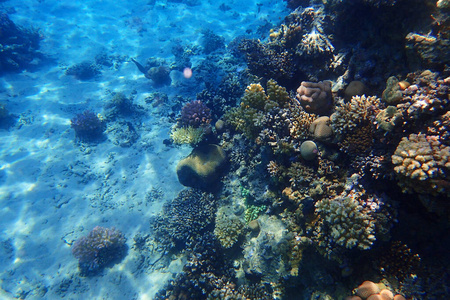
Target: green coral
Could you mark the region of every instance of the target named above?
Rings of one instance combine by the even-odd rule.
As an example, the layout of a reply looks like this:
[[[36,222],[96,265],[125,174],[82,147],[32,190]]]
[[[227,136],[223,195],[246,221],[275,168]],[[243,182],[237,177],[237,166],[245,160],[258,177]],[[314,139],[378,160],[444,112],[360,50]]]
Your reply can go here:
[[[218,239],[221,244],[224,248],[231,248],[238,240],[242,233],[244,226],[243,222],[241,222],[237,216],[230,214],[225,213],[225,208],[221,208],[216,214],[214,234]]]
[[[200,143],[203,139],[204,135],[204,130],[201,128],[195,128],[191,126],[187,126],[189,127],[183,127],[179,128],[177,127],[173,127],[170,136],[174,143],[177,144],[185,144],[196,145]]]
[[[253,220],[256,220],[262,212],[263,212],[267,209],[266,205],[257,206],[255,205],[249,205],[245,211],[245,216],[244,218],[247,224]]]
[[[270,80],[267,84],[267,95],[264,89],[260,84],[252,84],[248,86],[241,100],[240,106],[231,109],[224,115],[224,119],[236,130],[243,133],[247,138],[254,139],[258,136],[263,127],[262,121],[265,114],[275,107],[286,107],[290,100],[287,92],[285,88],[278,86],[274,80]]]

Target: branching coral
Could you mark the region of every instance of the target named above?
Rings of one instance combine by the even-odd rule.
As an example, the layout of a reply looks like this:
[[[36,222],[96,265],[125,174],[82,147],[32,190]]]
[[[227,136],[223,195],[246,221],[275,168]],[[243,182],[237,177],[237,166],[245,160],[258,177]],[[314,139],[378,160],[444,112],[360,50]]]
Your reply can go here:
[[[126,238],[122,233],[114,228],[107,228],[96,226],[86,237],[82,237],[75,242],[72,248],[72,253],[79,261],[79,266],[82,272],[88,275],[93,274],[105,267],[108,264],[119,258],[122,258],[126,251]]]
[[[169,249],[176,247],[183,248],[186,246],[186,242],[199,237],[204,233],[207,228],[214,220],[216,209],[216,202],[213,194],[204,193],[191,189],[181,191],[175,199],[165,204],[162,211],[151,223],[151,228],[157,241],[163,247]]]
[[[76,135],[80,140],[85,141],[93,141],[97,140],[102,136],[104,129],[104,125],[102,121],[96,114],[89,110],[87,110],[82,113],[77,115],[71,119],[71,126],[75,131]]]
[[[192,146],[199,144],[203,139],[205,133],[203,128],[195,128],[191,126],[178,128],[174,126],[171,131],[170,136],[172,140],[175,144],[188,144]]]
[[[289,98],[285,89],[277,85],[275,81],[268,81],[268,89],[269,95],[267,95],[263,87],[259,84],[252,84],[247,87],[243,96],[239,107],[231,109],[224,115],[224,119],[232,125],[236,130],[241,132],[249,138],[256,138],[262,129],[263,127],[263,120],[266,114],[274,108],[286,106],[290,98]]]
[[[215,226],[214,233],[217,238],[221,244],[225,248],[231,248],[238,240],[242,232],[243,226],[244,228],[244,223],[236,216],[231,214],[227,214],[223,208],[217,212],[215,222]]]
[[[351,195],[342,195],[337,197],[329,199],[324,199],[316,203],[316,211],[321,217],[328,228],[330,236],[334,242],[349,249],[356,247],[364,250],[369,249],[375,240],[375,225],[371,216],[365,213],[357,200]]]
[[[203,102],[199,100],[195,100],[185,104],[182,109],[180,118],[178,123],[179,127],[191,126],[195,128],[208,126],[211,122],[211,111]]]
[[[371,123],[378,112],[380,108],[380,99],[375,96],[353,96],[350,102],[346,103],[341,98],[337,103],[335,111],[330,118],[332,127],[334,132],[341,136],[350,132],[359,126],[366,124]]]

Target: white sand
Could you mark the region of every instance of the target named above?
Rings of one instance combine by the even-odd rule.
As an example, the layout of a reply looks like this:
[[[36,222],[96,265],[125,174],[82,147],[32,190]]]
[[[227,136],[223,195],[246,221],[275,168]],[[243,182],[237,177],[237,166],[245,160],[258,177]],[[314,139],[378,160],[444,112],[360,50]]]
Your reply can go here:
[[[137,252],[132,247],[134,234],[149,232],[149,219],[160,211],[163,203],[175,197],[183,187],[179,184],[174,170],[178,161],[190,152],[190,147],[173,148],[164,146],[163,140],[167,138],[171,124],[150,109],[146,114],[132,121],[140,137],[130,148],[122,148],[113,144],[110,140],[85,148],[76,143],[74,131],[70,127],[70,118],[87,108],[101,114],[105,102],[111,99],[111,92],[123,92],[127,95],[136,90],[136,103],[143,104],[145,96],[156,90],[131,62],[125,61],[117,70],[104,68],[102,76],[95,80],[83,81],[64,75],[65,67],[91,59],[102,50],[108,54],[134,57],[143,62],[150,57],[158,57],[173,61],[171,50],[172,41],[178,39],[184,44],[200,44],[201,29],[209,28],[216,34],[224,36],[227,43],[250,28],[255,31],[267,21],[276,23],[285,15],[282,1],[265,1],[258,15],[256,1],[224,1],[233,9],[225,12],[218,9],[220,2],[213,1],[194,7],[158,0],[154,6],[147,5],[148,1],[92,1],[91,5],[86,1],[48,0],[5,1],[4,7],[14,7],[17,12],[9,16],[16,24],[40,28],[42,34],[41,51],[55,59],[57,63],[41,68],[36,72],[7,75],[0,78],[0,99],[13,114],[20,115],[19,123],[8,131],[0,130],[0,285],[0,297],[4,299],[26,295],[27,299],[151,299],[175,272],[181,270],[184,261],[176,258],[171,265],[161,269],[139,268]],[[96,225],[118,228],[127,236],[130,249],[126,258],[119,264],[107,269],[100,275],[89,278],[80,277],[76,260],[71,253],[70,243],[89,232]],[[163,197],[154,202],[146,201],[146,196],[154,188],[163,192]],[[171,96],[178,94],[177,85],[186,83],[174,81],[172,86],[159,89]],[[160,257],[156,254],[150,260]]]

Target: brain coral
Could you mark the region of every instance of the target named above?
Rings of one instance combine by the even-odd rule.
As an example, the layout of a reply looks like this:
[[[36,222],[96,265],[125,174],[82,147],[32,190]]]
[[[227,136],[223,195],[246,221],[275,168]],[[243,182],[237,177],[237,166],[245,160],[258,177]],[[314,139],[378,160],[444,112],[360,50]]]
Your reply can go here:
[[[403,137],[397,148],[392,156],[392,162],[394,165],[394,169],[399,179],[399,184],[403,189],[404,192],[410,192],[414,191],[421,194],[429,194],[436,195],[442,193],[449,195],[450,189],[449,190],[450,183],[446,176],[450,168],[450,147],[440,143],[439,136],[431,136],[420,134],[411,134],[407,137]]]

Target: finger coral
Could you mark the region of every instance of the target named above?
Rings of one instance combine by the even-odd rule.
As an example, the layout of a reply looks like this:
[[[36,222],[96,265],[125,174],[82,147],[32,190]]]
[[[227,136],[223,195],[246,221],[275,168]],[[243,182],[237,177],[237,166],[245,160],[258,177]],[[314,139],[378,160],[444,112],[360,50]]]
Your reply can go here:
[[[75,258],[79,259],[79,267],[82,272],[87,275],[95,274],[107,265],[115,260],[123,257],[126,252],[126,237],[119,231],[114,228],[107,228],[96,226],[86,237],[82,237],[75,242],[72,248],[72,252]]]
[[[337,104],[334,112],[331,116],[331,126],[336,134],[341,135],[341,136],[350,132],[359,126],[372,122],[379,110],[380,103],[380,99],[375,96],[364,96],[356,96],[352,97],[351,101],[347,103],[340,99]]]
[[[218,239],[224,248],[231,248],[238,240],[242,232],[243,226],[244,228],[244,223],[238,219],[235,215],[231,214],[227,214],[223,208],[216,214],[214,234]]]

